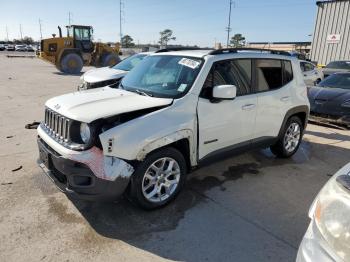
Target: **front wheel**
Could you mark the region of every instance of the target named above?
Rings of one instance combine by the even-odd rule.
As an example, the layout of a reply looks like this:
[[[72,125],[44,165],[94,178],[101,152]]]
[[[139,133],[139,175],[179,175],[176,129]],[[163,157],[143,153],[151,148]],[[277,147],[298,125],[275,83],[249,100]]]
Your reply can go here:
[[[284,130],[282,134],[276,144],[272,145],[270,148],[272,152],[273,153],[277,156],[279,157],[286,158],[291,156],[295,154],[299,147],[302,139],[303,130],[303,126],[302,122],[299,117],[295,116],[294,116],[289,119],[288,120],[284,128]]]
[[[60,70],[65,73],[70,74],[76,74],[80,73],[83,67],[83,60],[78,54],[74,53],[69,53],[62,58],[60,64]]]
[[[183,187],[186,174],[186,162],[182,154],[174,148],[165,148],[150,154],[146,158],[137,168],[131,179],[131,185],[129,194],[132,201],[135,202],[144,209],[154,209],[165,205],[172,201]]]
[[[115,53],[112,53],[105,55],[102,60],[102,66],[104,67],[109,66],[113,66],[120,62],[121,60],[118,55],[114,54]]]

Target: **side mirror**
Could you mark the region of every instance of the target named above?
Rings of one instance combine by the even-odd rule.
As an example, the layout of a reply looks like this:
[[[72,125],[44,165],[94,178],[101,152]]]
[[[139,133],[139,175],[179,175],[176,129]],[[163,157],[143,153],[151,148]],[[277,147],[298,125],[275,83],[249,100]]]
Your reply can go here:
[[[218,102],[222,100],[232,100],[236,97],[237,89],[235,85],[221,85],[217,86],[214,86],[213,91],[213,95],[214,101],[212,102]]]

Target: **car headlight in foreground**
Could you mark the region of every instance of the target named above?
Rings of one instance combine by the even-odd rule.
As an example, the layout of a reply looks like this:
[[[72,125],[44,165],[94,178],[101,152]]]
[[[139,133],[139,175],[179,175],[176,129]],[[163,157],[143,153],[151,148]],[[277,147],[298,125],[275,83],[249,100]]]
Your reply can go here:
[[[348,168],[346,169],[342,168],[340,172],[329,181],[320,192],[310,209],[309,216],[313,218],[320,232],[326,241],[338,256],[345,261],[350,261],[350,172]]]
[[[92,131],[89,125],[85,123],[81,123],[80,126],[80,135],[81,139],[85,144],[89,144],[91,140],[92,135]]]

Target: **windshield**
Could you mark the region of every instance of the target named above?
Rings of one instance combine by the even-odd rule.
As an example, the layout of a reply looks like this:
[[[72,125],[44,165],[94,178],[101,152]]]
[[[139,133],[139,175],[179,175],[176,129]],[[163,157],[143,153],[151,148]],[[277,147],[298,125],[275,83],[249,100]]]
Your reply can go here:
[[[126,71],[130,71],[132,69],[148,55],[142,54],[136,54],[131,56],[130,56],[123,60],[119,63],[112,67],[114,69]]]
[[[141,91],[151,96],[170,98],[177,98],[181,97],[190,89],[198,74],[201,68],[202,60],[198,58],[192,58],[180,56],[164,55],[157,55],[155,56],[150,56],[143,60],[140,64],[124,77],[121,83],[121,88],[130,91]]]
[[[350,70],[350,61],[333,61],[335,62],[330,62],[326,67],[326,68],[337,69],[346,69]]]
[[[350,91],[350,74],[333,74],[321,81],[318,86],[324,87],[335,88],[349,89]]]

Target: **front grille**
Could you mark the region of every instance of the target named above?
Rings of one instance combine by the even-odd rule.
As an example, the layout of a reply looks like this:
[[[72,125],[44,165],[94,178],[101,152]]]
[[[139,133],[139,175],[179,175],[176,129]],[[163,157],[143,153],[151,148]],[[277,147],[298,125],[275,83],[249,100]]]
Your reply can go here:
[[[59,141],[67,143],[70,139],[70,129],[72,121],[69,119],[46,107],[45,112],[45,116],[44,127],[46,128],[46,132],[52,137]]]

